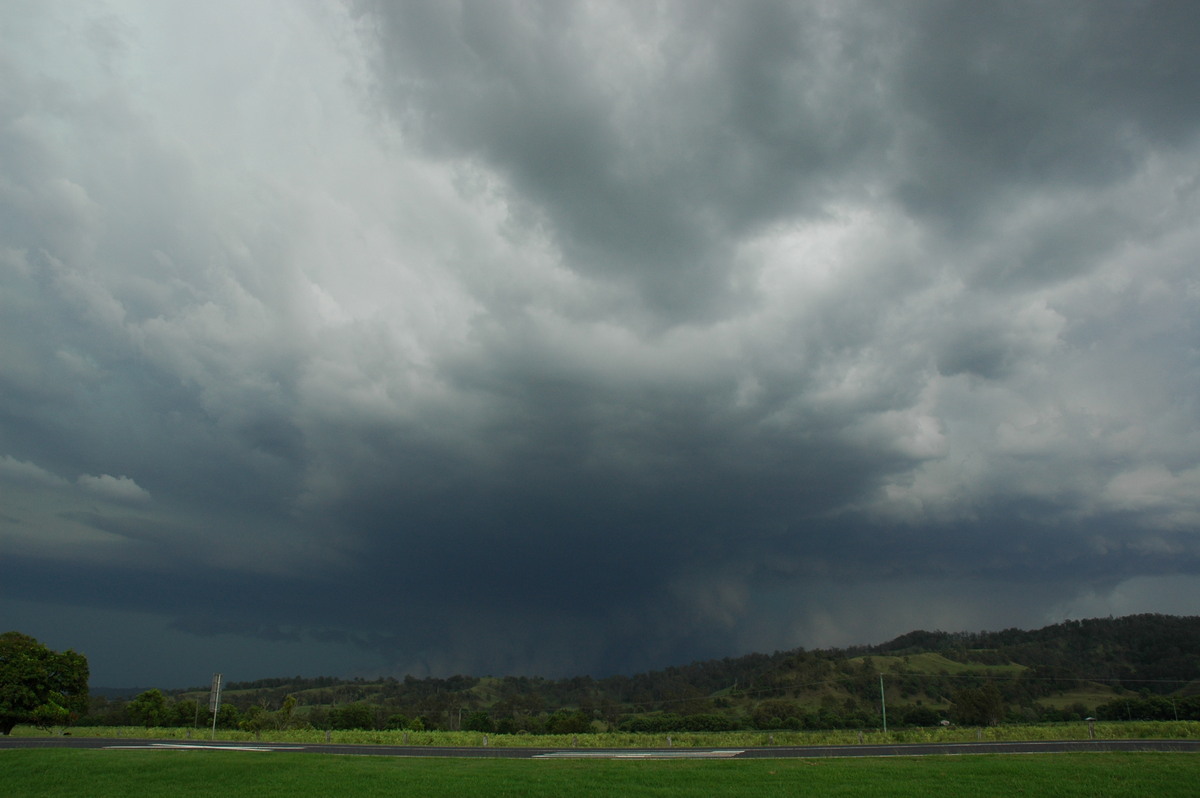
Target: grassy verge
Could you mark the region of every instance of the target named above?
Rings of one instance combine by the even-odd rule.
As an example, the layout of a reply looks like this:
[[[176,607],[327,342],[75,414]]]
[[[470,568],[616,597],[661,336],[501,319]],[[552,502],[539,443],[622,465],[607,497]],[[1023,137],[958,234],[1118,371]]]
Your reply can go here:
[[[1090,738],[1086,722],[1036,725],[1006,725],[984,728],[962,727],[941,727],[893,730],[886,733],[879,730],[857,730],[693,733],[656,734],[612,733],[565,735],[486,735],[486,745],[497,747],[592,748],[742,747],[944,742],[1059,740],[1080,740]],[[477,732],[411,731],[326,731],[310,730],[271,730],[258,733],[218,729],[216,736],[218,740],[311,743],[381,744],[427,746],[483,746],[485,735]],[[1200,739],[1200,721],[1132,722],[1096,722],[1095,731],[1097,739]],[[208,740],[211,736],[209,729],[120,727],[74,727],[68,730],[73,736]],[[13,734],[28,736],[58,734],[63,730],[42,731],[29,727],[17,727]]]
[[[847,760],[592,761],[412,759],[202,751],[119,751],[31,749],[0,751],[0,780],[7,794],[31,798],[87,795],[93,798],[124,798],[128,796],[284,796],[298,798],[334,795],[377,796],[420,795],[426,798],[445,796],[580,796],[594,798],[635,794],[662,797],[702,795],[771,797],[807,794],[830,796],[926,796],[935,793],[958,796],[1005,796],[1019,794],[1054,796],[1155,796],[1159,798],[1194,795],[1200,776],[1200,757],[1190,754],[1072,754],[1021,756],[972,756]]]

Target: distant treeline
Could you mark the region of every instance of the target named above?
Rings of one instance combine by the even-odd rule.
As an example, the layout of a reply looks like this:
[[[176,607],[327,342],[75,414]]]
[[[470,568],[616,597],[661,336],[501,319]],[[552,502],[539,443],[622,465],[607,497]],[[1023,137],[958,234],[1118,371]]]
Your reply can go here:
[[[635,731],[719,731],[735,729],[868,728],[882,724],[881,676],[890,726],[1079,720],[1084,719],[1200,719],[1200,618],[1157,615],[1070,621],[1033,631],[1011,630],[978,633],[912,632],[882,645],[807,651],[803,649],[706,661],[632,676],[582,677],[555,680],[533,677],[390,678],[378,681],[290,677],[227,684],[218,721],[219,726],[258,729],[306,726],[329,728],[472,729],[487,732],[572,733],[616,729]],[[146,691],[131,700],[94,697],[84,724],[206,725],[212,721],[207,711],[207,688],[190,690]]]

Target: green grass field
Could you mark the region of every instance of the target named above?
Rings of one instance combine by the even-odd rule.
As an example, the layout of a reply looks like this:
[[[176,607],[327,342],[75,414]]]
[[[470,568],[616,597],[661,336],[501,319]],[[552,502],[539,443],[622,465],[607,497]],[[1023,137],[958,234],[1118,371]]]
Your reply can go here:
[[[509,796],[527,798],[542,796],[756,796],[927,796],[935,793],[956,796],[1156,796],[1193,796],[1200,781],[1200,756],[1192,754],[1108,753],[860,759],[670,761],[570,761],[359,757],[299,754],[198,751],[120,751],[31,749],[0,751],[0,782],[6,795],[28,798],[86,795],[92,798],[223,796],[322,798],[331,795],[378,796]]]

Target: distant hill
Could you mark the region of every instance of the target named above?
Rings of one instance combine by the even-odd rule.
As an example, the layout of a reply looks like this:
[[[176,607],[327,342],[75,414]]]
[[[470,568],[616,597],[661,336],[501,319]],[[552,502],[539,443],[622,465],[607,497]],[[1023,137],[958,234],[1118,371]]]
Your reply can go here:
[[[1140,715],[1196,711],[1200,718],[1200,618],[1146,614],[1115,618],[1068,621],[1032,631],[1010,629],[994,632],[913,631],[883,644],[842,649],[792,650],[705,661],[634,675],[596,679],[586,676],[554,680],[532,677],[392,678],[376,681],[291,677],[228,684],[223,699],[242,712],[275,712],[293,695],[295,716],[319,726],[360,725],[459,728],[473,723],[497,730],[545,730],[555,723],[582,731],[595,726],[651,729],[689,724],[706,728],[874,726],[881,720],[881,683],[892,723],[924,725],[968,717],[967,704],[986,703],[986,719],[1064,720],[1101,712],[1133,717],[1135,697]],[[207,701],[207,688],[169,692],[175,701]]]
[[[116,699],[120,700],[132,698],[150,688],[140,687],[117,687],[89,686],[89,694],[93,697],[101,697],[107,699]]]
[[[1115,618],[1069,621],[1032,631],[1013,629],[995,632],[949,634],[940,632],[912,632],[872,649],[877,653],[899,654],[925,652],[947,653],[960,660],[968,656],[984,658],[983,652],[995,652],[991,656],[1032,667],[1064,669],[1082,678],[1109,680],[1140,689],[1161,680],[1171,681],[1200,679],[1200,618],[1146,614]],[[1163,692],[1168,690],[1151,686],[1152,691]]]

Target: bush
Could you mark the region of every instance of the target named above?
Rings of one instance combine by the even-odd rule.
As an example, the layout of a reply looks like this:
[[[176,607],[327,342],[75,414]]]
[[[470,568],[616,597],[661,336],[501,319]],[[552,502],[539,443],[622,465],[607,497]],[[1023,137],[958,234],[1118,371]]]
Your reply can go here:
[[[328,722],[331,729],[344,730],[354,729],[369,730],[375,728],[375,712],[373,708],[363,703],[353,703],[332,708],[328,715]]]
[[[911,726],[937,726],[943,718],[943,714],[927,706],[911,706],[900,709],[898,716],[901,724]]]
[[[474,711],[469,714],[463,722],[462,729],[468,731],[476,731],[486,733],[491,733],[495,731],[495,725],[492,721],[488,713],[484,711]]]
[[[729,731],[737,729],[739,724],[731,718],[715,714],[695,714],[682,717],[680,726],[681,730],[699,732],[708,732]]]
[[[639,733],[663,733],[683,730],[683,718],[677,714],[669,713],[637,715],[621,722],[618,727],[621,731]]]
[[[566,734],[585,733],[591,731],[591,720],[582,711],[568,712],[556,712],[548,718],[546,725],[546,732],[552,734]]]

